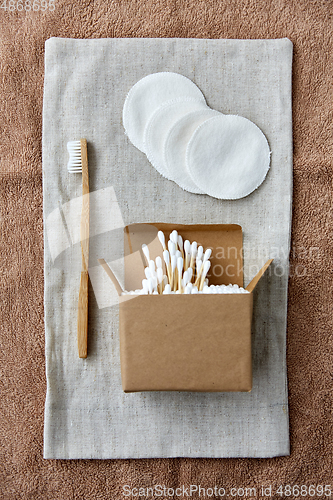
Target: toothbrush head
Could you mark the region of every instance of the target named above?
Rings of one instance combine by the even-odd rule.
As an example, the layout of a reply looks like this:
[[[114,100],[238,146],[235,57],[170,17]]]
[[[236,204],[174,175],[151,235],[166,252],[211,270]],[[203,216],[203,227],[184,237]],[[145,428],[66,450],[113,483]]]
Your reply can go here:
[[[69,155],[69,160],[67,166],[68,172],[73,173],[82,173],[82,159],[81,140],[77,140],[79,141],[69,141],[67,144],[67,148]]]

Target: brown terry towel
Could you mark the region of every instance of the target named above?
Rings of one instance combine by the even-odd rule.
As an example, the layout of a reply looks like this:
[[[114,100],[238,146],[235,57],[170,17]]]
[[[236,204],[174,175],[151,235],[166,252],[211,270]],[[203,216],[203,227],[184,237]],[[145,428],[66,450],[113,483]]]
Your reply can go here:
[[[44,12],[1,11],[0,20],[1,122],[1,278],[1,421],[0,498],[9,499],[121,498],[133,488],[148,487],[184,488],[184,498],[193,484],[192,498],[199,498],[197,488],[225,488],[226,492],[248,497],[267,498],[270,485],[273,498],[280,485],[315,486],[320,489],[331,483],[332,469],[332,288],[330,276],[332,267],[332,152],[331,56],[333,47],[332,2],[323,0],[316,2],[301,1],[261,2],[245,1],[135,2],[87,3],[56,2],[54,12],[49,8]],[[174,459],[94,461],[64,461],[42,460],[43,414],[46,388],[44,358],[41,127],[44,41],[51,36],[82,38],[121,37],[279,38],[288,37],[294,44],[293,87],[294,151],[294,198],[288,322],[288,366],[291,442],[291,457],[271,459]]]

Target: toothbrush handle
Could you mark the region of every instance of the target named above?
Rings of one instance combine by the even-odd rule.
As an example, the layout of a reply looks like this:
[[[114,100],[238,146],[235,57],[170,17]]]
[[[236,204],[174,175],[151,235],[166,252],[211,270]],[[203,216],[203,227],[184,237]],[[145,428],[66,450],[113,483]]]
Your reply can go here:
[[[90,207],[89,198],[89,183],[88,166],[87,143],[86,139],[80,139],[81,147],[82,177],[82,209],[80,231],[82,262],[78,307],[78,323],[77,328],[78,348],[79,358],[87,358],[88,321],[88,273],[89,251],[89,211]]]
[[[81,273],[79,294],[78,309],[78,323],[77,334],[78,348],[79,358],[87,358],[87,349],[88,327],[88,271],[82,271]]]

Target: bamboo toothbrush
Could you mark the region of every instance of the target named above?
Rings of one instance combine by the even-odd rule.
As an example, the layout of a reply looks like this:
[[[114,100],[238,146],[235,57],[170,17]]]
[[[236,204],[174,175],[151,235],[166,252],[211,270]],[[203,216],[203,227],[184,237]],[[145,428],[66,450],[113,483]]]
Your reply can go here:
[[[89,182],[88,167],[87,144],[86,138],[78,141],[71,141],[67,143],[67,148],[70,156],[68,164],[68,171],[71,173],[82,173],[82,208],[80,230],[81,249],[82,259],[82,263],[79,294],[78,309],[77,337],[78,345],[78,353],[80,358],[87,358],[88,322],[88,272],[89,250]]]

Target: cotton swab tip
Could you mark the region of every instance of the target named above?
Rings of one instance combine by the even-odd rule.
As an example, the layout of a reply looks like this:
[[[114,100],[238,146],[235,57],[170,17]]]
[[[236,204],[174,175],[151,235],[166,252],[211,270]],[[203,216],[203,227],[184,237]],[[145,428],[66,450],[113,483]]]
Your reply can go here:
[[[153,277],[156,273],[155,266],[155,262],[152,260],[150,260],[149,263],[149,268],[152,275]]]
[[[181,273],[183,269],[183,259],[182,257],[178,257],[177,260],[177,268],[179,273],[181,274]]]
[[[203,275],[203,277],[207,277],[206,276],[210,268],[211,264],[211,262],[210,261],[206,261],[204,264]]]
[[[158,267],[160,268],[157,268],[157,278],[158,284],[162,283],[163,277],[163,272],[162,268]]]
[[[155,260],[157,270],[158,268],[162,268],[162,260],[160,256],[157,256]]]
[[[145,244],[142,245],[142,250],[148,263],[149,263],[150,259],[148,246]]]
[[[170,240],[169,239],[168,246],[168,247],[170,255],[175,255],[176,251],[176,247],[174,242]]]
[[[164,252],[163,250],[163,258],[166,265],[168,265],[170,261],[170,255],[168,251],[169,250],[165,250]]]
[[[165,242],[165,237],[163,232],[162,231],[158,231],[158,238],[164,250],[166,249]]]
[[[176,245],[178,245],[178,232],[175,230],[174,229],[170,235],[170,240]]]
[[[184,249],[186,254],[190,254],[191,249],[191,245],[189,240],[185,240],[184,245]]]
[[[212,251],[210,248],[206,250],[204,255],[203,262],[205,262],[211,257]]]

